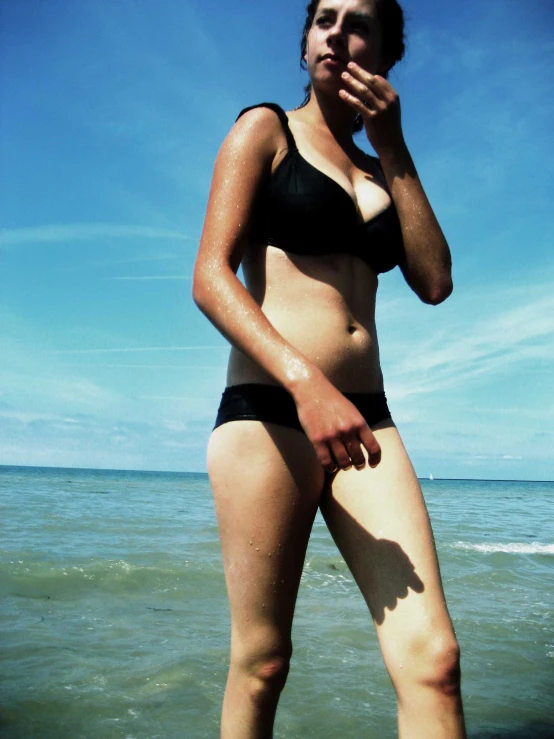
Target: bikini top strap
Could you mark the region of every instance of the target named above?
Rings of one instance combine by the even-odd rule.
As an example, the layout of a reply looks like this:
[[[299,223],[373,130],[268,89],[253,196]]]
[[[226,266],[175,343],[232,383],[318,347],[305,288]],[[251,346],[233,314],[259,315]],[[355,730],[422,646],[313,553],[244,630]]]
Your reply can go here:
[[[260,107],[265,107],[270,109],[276,113],[279,118],[287,140],[287,145],[290,150],[296,150],[297,148],[295,140],[289,126],[288,118],[284,110],[279,105],[274,103],[265,102],[256,105],[250,106],[242,110],[237,117],[237,120],[245,113],[253,109]]]

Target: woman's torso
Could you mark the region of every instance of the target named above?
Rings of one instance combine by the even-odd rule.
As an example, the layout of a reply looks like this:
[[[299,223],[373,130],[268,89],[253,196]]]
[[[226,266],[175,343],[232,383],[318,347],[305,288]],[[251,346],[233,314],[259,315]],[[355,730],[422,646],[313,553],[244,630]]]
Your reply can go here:
[[[293,253],[254,239],[246,248],[242,263],[246,286],[270,322],[281,335],[324,373],[335,386],[346,392],[376,392],[383,389],[375,321],[375,305],[378,276],[368,261],[338,246],[336,252],[326,253],[328,248],[318,249],[317,243],[309,245],[312,251],[324,251],[319,254]],[[355,163],[337,146],[329,147],[329,137],[287,113],[301,163],[342,188],[336,192],[337,198],[350,199],[359,216],[360,226],[387,210],[392,204],[382,174],[374,160],[360,152]],[[276,384],[270,375],[238,350],[231,349],[227,378],[227,386],[248,383]],[[272,177],[291,151],[291,137],[284,132],[272,168]],[[320,237],[325,240],[325,223]],[[349,233],[345,223],[344,234]],[[305,250],[297,247],[296,252]]]

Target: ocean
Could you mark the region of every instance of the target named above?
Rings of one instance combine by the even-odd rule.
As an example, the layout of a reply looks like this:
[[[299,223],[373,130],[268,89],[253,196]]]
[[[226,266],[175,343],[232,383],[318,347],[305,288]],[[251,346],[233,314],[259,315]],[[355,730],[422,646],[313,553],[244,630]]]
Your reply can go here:
[[[208,478],[203,474],[0,467],[1,599],[1,738],[17,739],[216,739],[228,664],[230,621],[215,515]],[[554,735],[554,482],[423,480],[422,484],[431,516],[448,603],[462,651],[463,694],[470,739],[552,739]],[[383,665],[368,611],[318,512],[306,560],[295,614],[291,671],[278,708],[274,734],[275,739],[392,738],[396,736],[395,696]]]

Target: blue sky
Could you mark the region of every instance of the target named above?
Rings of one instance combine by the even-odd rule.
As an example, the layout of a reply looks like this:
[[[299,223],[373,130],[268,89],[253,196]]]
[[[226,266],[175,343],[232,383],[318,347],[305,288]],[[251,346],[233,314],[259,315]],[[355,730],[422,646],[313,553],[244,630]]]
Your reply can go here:
[[[204,471],[205,448],[224,383],[228,346],[193,305],[190,282],[216,152],[240,109],[268,99],[291,109],[300,103],[305,78],[297,60],[305,3],[204,0],[14,0],[1,4],[0,262],[0,464]],[[389,80],[400,93],[405,137],[453,253],[455,292],[439,308],[422,305],[396,270],[381,277],[377,317],[386,390],[394,417],[420,476],[554,480],[554,275],[552,209],[552,122],[554,118],[551,71],[554,66],[554,10],[549,0],[471,0],[454,4],[435,0],[406,0],[408,53]]]

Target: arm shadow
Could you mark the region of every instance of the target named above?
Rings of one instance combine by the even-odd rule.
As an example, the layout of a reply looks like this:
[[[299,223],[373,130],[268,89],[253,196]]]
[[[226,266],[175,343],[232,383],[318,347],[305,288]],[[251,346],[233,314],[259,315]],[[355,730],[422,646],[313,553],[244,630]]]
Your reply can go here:
[[[396,541],[375,537],[364,529],[347,511],[328,495],[321,500],[320,509],[331,534],[340,552],[358,585],[376,623],[380,625],[385,621],[387,611],[393,611],[400,600],[406,598],[411,590],[419,594],[424,592],[425,587],[408,555]]]

